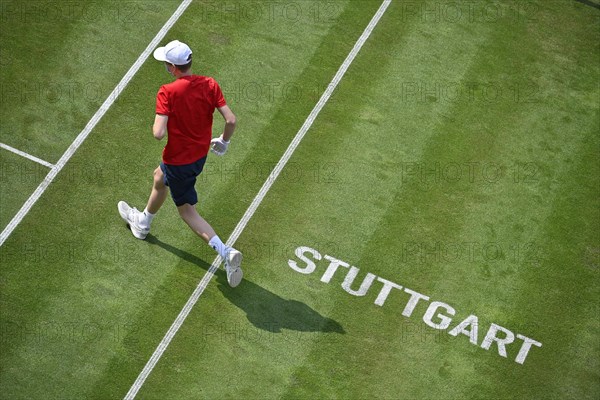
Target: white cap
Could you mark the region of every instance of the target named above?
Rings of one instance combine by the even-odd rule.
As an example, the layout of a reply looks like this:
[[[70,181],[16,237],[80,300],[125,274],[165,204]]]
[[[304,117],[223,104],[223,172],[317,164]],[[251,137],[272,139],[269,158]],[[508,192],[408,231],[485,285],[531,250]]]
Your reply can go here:
[[[159,47],[154,51],[153,55],[156,60],[161,61],[165,61],[171,64],[178,65],[183,65],[188,64],[191,60],[192,52],[189,46],[177,40],[169,42],[165,47]]]

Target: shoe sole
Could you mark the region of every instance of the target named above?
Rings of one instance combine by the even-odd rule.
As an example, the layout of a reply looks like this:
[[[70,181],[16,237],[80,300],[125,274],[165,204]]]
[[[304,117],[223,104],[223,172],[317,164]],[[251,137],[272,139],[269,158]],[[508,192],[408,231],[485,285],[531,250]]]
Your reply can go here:
[[[227,274],[227,278],[229,285],[233,288],[238,286],[241,282],[243,278],[243,273],[242,268],[238,267]]]
[[[231,287],[237,287],[243,279],[243,272],[240,266],[243,258],[242,253],[236,252],[232,260],[230,261],[228,269],[227,278],[228,282]]]
[[[144,233],[144,232],[137,229],[133,227],[128,223],[128,227],[129,227],[134,237],[138,239],[143,240],[146,238],[148,233]]]

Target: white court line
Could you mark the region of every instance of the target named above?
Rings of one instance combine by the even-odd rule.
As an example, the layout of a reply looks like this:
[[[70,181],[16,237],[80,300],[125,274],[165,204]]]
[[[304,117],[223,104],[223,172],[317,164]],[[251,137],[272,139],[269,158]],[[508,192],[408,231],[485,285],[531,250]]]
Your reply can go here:
[[[85,140],[93,129],[123,91],[140,68],[152,52],[190,4],[192,0],[184,0],[141,54],[90,120],[84,128],[50,171],[34,192],[28,199],[18,212],[4,229],[0,235],[0,246],[2,246],[7,239],[18,225],[28,213],[65,165]]]
[[[392,1],[385,0],[376,13],[337,72],[318,102],[265,182],[229,238],[226,243],[232,247],[288,161],[341,80],[349,67]],[[214,275],[222,260],[218,255],[200,282],[167,332],[124,398],[126,400],[134,399],[138,392],[194,306]]]
[[[0,148],[10,151],[16,154],[26,158],[49,168],[54,168],[54,165],[50,163],[39,158],[24,152],[12,147],[0,142]]]

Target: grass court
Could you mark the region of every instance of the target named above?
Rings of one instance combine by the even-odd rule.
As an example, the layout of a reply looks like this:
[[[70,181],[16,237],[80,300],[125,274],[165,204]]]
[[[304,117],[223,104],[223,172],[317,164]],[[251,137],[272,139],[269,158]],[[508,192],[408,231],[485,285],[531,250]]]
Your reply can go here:
[[[138,391],[139,399],[597,399],[600,395],[599,286],[600,250],[600,4],[597,0],[455,1],[393,0],[235,243],[244,254],[244,281],[235,289],[228,287],[223,269],[219,269]],[[180,220],[170,198],[158,214],[146,241],[135,240],[117,215],[116,203],[122,199],[143,210],[164,143],[151,138],[156,91],[171,79],[161,64],[150,57],[0,246],[0,397],[4,399],[123,399],[213,262],[214,254]],[[159,43],[179,39],[193,48],[193,73],[215,77],[239,123],[227,155],[210,157],[197,186],[200,212],[224,239],[229,237],[380,6],[381,0],[290,1],[193,1]],[[15,217],[181,2],[177,1],[0,1],[0,227],[5,233]],[[9,150],[6,146],[38,158],[37,162]],[[223,125],[217,115],[214,132],[218,136]]]

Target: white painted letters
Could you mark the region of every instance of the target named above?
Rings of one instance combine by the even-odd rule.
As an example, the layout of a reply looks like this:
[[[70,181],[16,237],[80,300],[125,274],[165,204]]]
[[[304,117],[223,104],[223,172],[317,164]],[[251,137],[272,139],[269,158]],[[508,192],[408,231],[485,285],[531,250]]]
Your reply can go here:
[[[395,284],[395,283],[377,276],[377,280],[383,283],[384,284],[374,303],[375,304],[381,306],[384,304],[392,289],[393,288],[402,289],[402,286]]]
[[[303,274],[311,274],[316,268],[316,264],[310,259],[303,254],[310,253],[317,260],[321,260],[322,256],[319,252],[309,247],[305,247],[301,246],[303,247],[298,247],[295,251],[295,255],[299,258],[306,263],[306,267],[302,267],[298,266],[297,262],[293,260],[288,260],[288,265],[294,270]]]
[[[326,271],[322,277],[321,276],[321,281],[325,283],[329,283],[331,279],[337,270],[338,267],[341,266],[348,268],[349,264],[346,263],[328,255],[324,255],[326,256],[324,258],[330,261],[330,263]]]
[[[406,292],[410,296],[402,311],[402,316],[410,318],[421,300],[429,302],[431,297],[422,294],[370,273],[366,273],[359,286],[356,290],[351,288],[357,286],[356,279],[361,269],[328,255],[323,256],[316,250],[310,247],[301,246],[295,249],[295,256],[301,261],[300,266],[297,260],[288,259],[288,264],[293,270],[306,275],[313,273],[317,267],[316,262],[323,259],[330,262],[320,279],[323,283],[330,283],[340,266],[345,268],[347,273],[341,286],[348,293],[354,296],[365,296],[376,279],[383,284],[373,303],[378,306],[383,306],[392,290],[395,289]],[[489,351],[495,341],[498,349],[498,354],[504,358],[508,357],[506,347],[515,341],[515,333],[492,322],[482,342],[478,345],[479,318],[475,315],[470,315],[448,331],[449,335],[455,336],[464,335],[468,337],[471,344]],[[446,303],[439,301],[431,301],[422,317],[425,324],[434,329],[445,330],[449,328],[457,311]],[[532,347],[542,347],[542,343],[517,333],[516,337],[523,341],[514,361],[519,364],[524,364]]]
[[[497,342],[498,349],[498,353],[503,357],[507,357],[506,349],[505,345],[512,343],[514,340],[514,334],[509,330],[503,327],[496,324],[492,323],[481,345],[483,349],[489,350],[493,341]],[[504,339],[496,337],[497,331],[502,331],[506,336]]]
[[[537,347],[542,347],[541,343],[520,334],[517,334],[517,338],[518,338],[524,341],[518,354],[515,360],[517,363],[522,364],[524,363],[530,349],[533,344]]]
[[[478,317],[474,315],[470,315],[458,325],[447,333],[454,336],[458,336],[458,334],[463,334],[469,337],[470,342],[475,345],[479,344],[478,343]],[[464,329],[470,327],[468,330]]]
[[[433,316],[439,308],[444,308],[449,315],[453,316],[455,315],[455,311],[452,307],[445,303],[435,301],[430,304],[424,316],[423,317],[423,321],[429,326],[435,329],[443,330],[447,329],[450,324],[452,319],[442,314],[437,314],[437,317],[440,319],[440,323],[436,323],[432,321]]]
[[[351,289],[352,284],[358,274],[359,269],[353,266],[352,266],[345,279],[342,284],[342,288],[347,292],[355,296],[363,296],[365,295],[375,279],[375,275],[371,273],[367,273],[367,274],[357,291]]]
[[[406,288],[404,288],[404,292],[411,294],[411,298],[409,300],[402,313],[402,315],[406,317],[410,317],[420,299],[428,301],[429,297],[421,294],[410,289]]]

